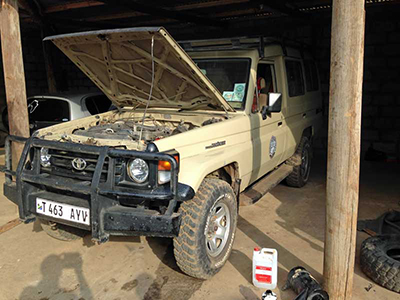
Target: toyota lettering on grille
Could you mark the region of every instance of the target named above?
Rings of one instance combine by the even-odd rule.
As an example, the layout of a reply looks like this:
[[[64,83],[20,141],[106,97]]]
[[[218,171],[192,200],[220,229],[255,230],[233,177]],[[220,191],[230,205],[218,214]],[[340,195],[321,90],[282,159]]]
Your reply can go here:
[[[87,164],[87,162],[82,158],[74,158],[72,161],[72,167],[77,170],[80,171],[84,170],[86,168]]]

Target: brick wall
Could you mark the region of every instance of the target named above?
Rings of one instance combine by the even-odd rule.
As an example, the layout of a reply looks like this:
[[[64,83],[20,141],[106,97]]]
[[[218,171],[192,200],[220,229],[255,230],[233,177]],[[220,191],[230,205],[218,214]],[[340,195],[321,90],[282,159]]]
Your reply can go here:
[[[400,21],[376,21],[368,24],[366,31],[365,64],[364,78],[362,130],[363,151],[372,143],[375,149],[383,151],[389,154],[395,154],[400,140]]]
[[[367,23],[366,29],[364,74],[362,118],[362,151],[365,152],[372,143],[375,150],[383,151],[393,157],[398,155],[400,139],[400,21],[374,21]],[[285,33],[288,37],[316,45],[314,56],[317,61],[319,68],[324,106],[325,124],[322,134],[317,142],[317,147],[327,147],[327,123],[329,96],[330,54],[330,26],[320,27],[321,28],[304,27]]]

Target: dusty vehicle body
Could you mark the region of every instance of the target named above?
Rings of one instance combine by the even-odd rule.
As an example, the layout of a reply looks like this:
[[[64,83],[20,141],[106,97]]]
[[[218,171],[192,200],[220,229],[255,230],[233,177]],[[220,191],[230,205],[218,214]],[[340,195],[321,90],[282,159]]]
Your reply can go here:
[[[173,237],[175,257],[182,270],[191,276],[207,278],[215,274],[226,262],[233,245],[240,192],[258,179],[283,165],[291,165],[290,185],[301,186],[308,180],[310,153],[309,144],[322,119],[319,86],[311,92],[306,91],[303,75],[288,69],[291,74],[286,74],[285,63],[292,60],[301,66],[303,62],[300,52],[277,45],[262,46],[261,51],[256,47],[226,48],[218,43],[212,49],[202,43],[190,43],[190,57],[163,28],[135,28],[131,29],[83,33],[49,37],[109,98],[119,109],[39,130],[27,141],[16,173],[8,172],[5,185],[5,195],[18,204],[21,219],[28,222],[38,218],[50,224],[53,229],[80,228],[91,232],[93,240],[104,242],[112,235],[141,235]],[[207,76],[217,78],[213,81],[221,89],[221,83],[216,82],[225,69],[227,79],[238,66],[237,59],[241,62],[240,81],[224,82],[228,90],[218,90]],[[76,216],[60,218],[60,210],[72,212],[86,215],[77,222]],[[218,67],[218,60],[233,64],[230,70]],[[44,205],[53,205],[52,213],[43,214]],[[300,161],[292,160],[300,148]],[[11,181],[11,175],[16,175],[16,184]],[[266,72],[262,81],[258,72]],[[272,97],[278,100],[274,105],[270,104]]]

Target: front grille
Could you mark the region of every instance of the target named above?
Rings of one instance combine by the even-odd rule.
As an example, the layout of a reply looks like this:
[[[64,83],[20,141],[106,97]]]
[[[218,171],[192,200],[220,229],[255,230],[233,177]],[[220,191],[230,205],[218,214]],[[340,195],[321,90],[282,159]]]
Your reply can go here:
[[[50,167],[45,167],[41,166],[41,173],[45,173],[54,175],[62,177],[71,178],[84,181],[92,181],[94,173],[98,159],[98,155],[67,151],[53,149],[49,149],[49,153],[51,157],[50,161],[51,165]],[[80,158],[84,159],[86,163],[86,167],[81,171],[75,169],[72,163],[75,158]],[[107,182],[107,173],[110,159],[106,158],[101,175],[100,182]]]

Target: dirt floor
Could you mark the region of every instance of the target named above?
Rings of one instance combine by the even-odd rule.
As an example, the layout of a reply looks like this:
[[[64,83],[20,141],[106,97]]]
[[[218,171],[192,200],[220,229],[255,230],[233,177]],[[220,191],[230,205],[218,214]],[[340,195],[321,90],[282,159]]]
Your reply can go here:
[[[288,300],[296,298],[294,292],[281,290],[289,270],[298,265],[304,266],[320,280],[322,279],[324,235],[325,195],[325,170],[326,162],[320,154],[314,162],[311,180],[307,186],[302,189],[294,189],[281,184],[253,206],[241,207],[236,239],[233,252],[228,262],[219,274],[209,281],[200,281],[186,276],[179,271],[173,257],[171,241],[167,239],[149,238],[112,238],[110,242],[99,246],[92,243],[89,237],[73,242],[62,242],[51,238],[45,234],[37,223],[25,225],[21,224],[0,235],[0,299],[39,299],[43,300],[58,299],[108,299],[112,300],[137,299],[261,299],[262,290],[254,287],[251,282],[252,251],[255,246],[277,248],[279,255],[279,286],[276,290],[279,299]],[[400,165],[385,163],[364,163],[362,165],[359,219],[374,218],[390,209],[400,209],[400,186],[398,182]],[[357,253],[354,283],[354,299],[371,300],[396,299],[399,295],[378,286],[371,282],[360,270],[358,255],[360,244],[368,236],[363,233],[357,233]],[[18,217],[16,207],[5,198],[0,195],[0,226]],[[365,290],[371,283],[372,287],[369,291]]]

